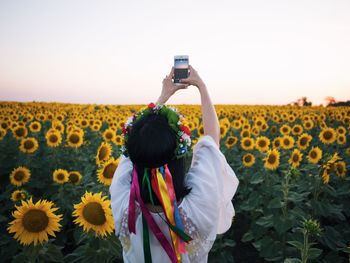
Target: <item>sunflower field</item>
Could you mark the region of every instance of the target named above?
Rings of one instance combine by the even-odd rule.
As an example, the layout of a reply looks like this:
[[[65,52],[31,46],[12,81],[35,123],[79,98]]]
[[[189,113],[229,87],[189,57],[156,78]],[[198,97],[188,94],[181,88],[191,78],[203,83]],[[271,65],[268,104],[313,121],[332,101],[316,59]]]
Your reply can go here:
[[[221,137],[220,148],[239,179],[240,183],[233,202],[236,213],[230,231],[218,236],[209,255],[209,262],[349,262],[350,244],[350,107],[326,107],[214,105],[219,118]],[[108,105],[84,104],[0,102],[0,232],[1,262],[122,262],[122,246],[114,233],[115,228],[110,205],[109,187],[119,163],[120,149],[123,142],[122,129],[127,118],[145,105]],[[185,116],[192,135],[192,148],[204,133],[200,105],[173,105]],[[186,160],[189,169],[192,157],[190,152]]]

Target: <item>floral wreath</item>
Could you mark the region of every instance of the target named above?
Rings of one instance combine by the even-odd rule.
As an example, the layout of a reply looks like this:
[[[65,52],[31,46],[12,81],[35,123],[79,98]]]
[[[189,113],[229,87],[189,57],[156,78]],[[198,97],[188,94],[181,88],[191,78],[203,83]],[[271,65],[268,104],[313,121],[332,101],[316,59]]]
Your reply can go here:
[[[121,148],[121,152],[125,157],[129,157],[126,146],[125,146],[128,140],[128,136],[132,128],[134,122],[145,116],[152,114],[159,114],[164,116],[167,118],[169,126],[173,129],[176,135],[177,139],[177,146],[174,152],[174,156],[178,159],[186,155],[188,149],[191,145],[191,132],[189,128],[186,120],[182,114],[174,107],[162,104],[156,103],[151,102],[146,106],[142,108],[137,112],[128,118],[122,129],[122,135],[124,142]]]

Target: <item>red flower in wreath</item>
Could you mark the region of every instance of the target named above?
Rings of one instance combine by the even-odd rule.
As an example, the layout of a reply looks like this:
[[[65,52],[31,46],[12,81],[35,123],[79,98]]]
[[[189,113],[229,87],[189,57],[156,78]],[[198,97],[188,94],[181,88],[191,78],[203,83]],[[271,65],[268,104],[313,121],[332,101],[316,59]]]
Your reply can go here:
[[[122,133],[125,134],[127,133],[127,130],[123,125],[122,129]]]
[[[154,109],[153,108],[156,106],[153,102],[148,104],[148,108]]]
[[[191,131],[190,130],[187,126],[182,125],[181,124],[180,129],[189,136],[191,135]]]

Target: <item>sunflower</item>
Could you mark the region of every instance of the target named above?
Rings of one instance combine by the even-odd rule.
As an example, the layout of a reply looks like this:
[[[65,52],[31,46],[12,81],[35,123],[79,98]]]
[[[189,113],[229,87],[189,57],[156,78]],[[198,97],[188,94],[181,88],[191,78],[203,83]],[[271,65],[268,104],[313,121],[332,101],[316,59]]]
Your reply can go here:
[[[35,138],[31,137],[28,137],[21,140],[21,143],[19,148],[21,152],[26,153],[33,153],[37,150],[39,146],[38,142]]]
[[[337,139],[337,143],[340,145],[344,145],[346,142],[346,136],[342,134],[338,134]]]
[[[11,200],[14,202],[21,200],[25,200],[26,199],[28,195],[25,191],[21,190],[16,190],[12,192],[11,196]]]
[[[13,134],[17,140],[19,140],[25,138],[27,136],[28,132],[27,128],[22,126],[17,126],[17,127],[13,129]]]
[[[242,122],[239,120],[234,120],[231,126],[233,129],[237,129],[237,130],[241,128],[242,126]]]
[[[346,165],[345,161],[338,161],[335,165],[335,170],[337,175],[341,177],[344,177],[346,174]]]
[[[270,149],[272,150],[268,150],[268,151],[265,158],[264,157],[265,164],[264,162],[264,166],[266,169],[275,170],[279,166],[280,160],[280,154],[278,150],[276,149]]]
[[[302,161],[302,155],[303,155],[300,151],[299,149],[294,149],[289,160],[287,161],[289,162],[291,166],[295,168],[299,166],[301,161]]]
[[[8,224],[10,225],[7,229],[9,233],[15,233],[14,238],[18,240],[21,244],[25,245],[29,245],[33,242],[35,247],[38,242],[43,243],[43,241],[48,241],[48,235],[55,236],[55,230],[56,232],[60,231],[60,226],[59,221],[62,220],[62,215],[57,215],[54,213],[58,208],[51,207],[55,204],[53,202],[45,200],[40,200],[34,204],[31,197],[27,202],[22,200],[21,206],[15,206],[16,210],[12,214],[15,219]]]
[[[249,153],[245,154],[242,158],[243,165],[246,167],[251,167],[255,162],[255,156],[253,154]]]
[[[40,122],[36,121],[34,121],[29,124],[29,128],[31,132],[36,133],[40,131],[42,126],[41,126]]]
[[[203,124],[200,124],[197,130],[198,134],[199,138],[200,137],[204,136],[204,128]]]
[[[329,144],[333,143],[336,139],[336,132],[333,128],[327,127],[329,128],[322,129],[322,130],[319,135],[319,139],[321,140],[323,144]]]
[[[100,165],[106,161],[109,160],[110,157],[112,152],[112,147],[109,143],[105,142],[102,142],[97,151],[97,153],[95,157],[97,166],[98,165]]]
[[[246,129],[245,129],[243,130],[242,130],[240,134],[241,138],[250,137],[250,131]]]
[[[109,160],[103,163],[101,168],[99,169],[97,173],[98,181],[103,184],[107,186],[111,185],[112,180],[115,172],[118,166],[120,158],[119,157],[115,160],[112,156]]]
[[[289,149],[293,148],[294,144],[295,141],[293,137],[288,135],[284,135],[281,139],[281,147],[284,149]]]
[[[59,184],[63,184],[69,181],[69,172],[67,170],[61,169],[58,169],[54,170],[53,174],[53,178],[54,182],[58,183]]]
[[[109,128],[105,130],[102,135],[104,140],[108,142],[111,141],[113,141],[114,140],[116,135],[116,131],[114,129],[110,128]]]
[[[255,146],[257,150],[259,150],[261,152],[266,152],[269,148],[270,142],[269,138],[268,138],[264,136],[259,136],[256,140]]]
[[[68,133],[67,138],[68,145],[69,147],[78,148],[83,144],[83,134],[77,131],[73,131]]]
[[[297,141],[297,145],[299,149],[303,150],[307,149],[312,139],[312,136],[306,133],[303,133],[303,134],[299,136]]]
[[[62,137],[60,132],[59,131],[54,129],[50,129],[46,134],[45,139],[46,137],[47,145],[50,147],[56,147],[60,145],[62,141]]]
[[[228,130],[227,125],[226,127],[225,123],[220,123],[220,138],[224,138],[225,137]]]
[[[78,171],[70,171],[68,177],[70,183],[77,185],[80,183],[82,176],[80,172]]]
[[[298,135],[302,134],[303,130],[303,127],[301,125],[297,124],[293,126],[292,129],[292,134],[294,135]]]
[[[243,137],[241,141],[241,147],[245,150],[250,150],[254,149],[254,139],[253,139],[249,137]]]
[[[74,223],[78,224],[78,225],[83,227],[84,231],[88,232],[91,230],[95,232],[95,236],[99,236],[102,237],[112,233],[114,229],[114,221],[112,216],[112,212],[110,206],[110,200],[106,200],[107,196],[102,196],[101,192],[93,194],[94,193],[87,192],[86,191],[79,204],[74,204],[74,210],[72,215],[77,218],[74,219]]]
[[[28,168],[21,166],[17,168],[16,168],[11,172],[10,177],[10,183],[16,186],[20,186],[28,182],[30,178],[31,174],[30,170]]]
[[[6,134],[7,132],[8,131],[0,127],[0,139],[1,141]]]
[[[345,151],[347,155],[349,155],[350,157],[350,147],[348,147]]]
[[[346,134],[346,130],[343,126],[339,126],[336,130],[337,134],[340,135],[338,134],[345,135]]]
[[[314,125],[313,121],[309,120],[308,121],[304,121],[303,124],[304,128],[307,130],[311,130],[314,126]]]
[[[231,148],[237,143],[238,139],[236,136],[228,136],[225,143],[226,147],[229,149]]]
[[[309,162],[314,164],[318,163],[318,162],[322,157],[322,150],[318,147],[313,147],[309,152],[307,157]]]
[[[285,124],[283,125],[282,125],[280,129],[280,133],[283,135],[288,135],[291,131],[291,127],[289,125]]]
[[[274,148],[279,148],[281,145],[281,139],[283,138],[279,137],[277,137],[273,140],[272,144]]]
[[[322,175],[322,179],[324,184],[328,184],[330,179],[331,168],[327,168],[323,170]]]
[[[122,135],[116,135],[114,138],[113,142],[115,145],[119,145],[120,146],[124,144],[124,141]]]

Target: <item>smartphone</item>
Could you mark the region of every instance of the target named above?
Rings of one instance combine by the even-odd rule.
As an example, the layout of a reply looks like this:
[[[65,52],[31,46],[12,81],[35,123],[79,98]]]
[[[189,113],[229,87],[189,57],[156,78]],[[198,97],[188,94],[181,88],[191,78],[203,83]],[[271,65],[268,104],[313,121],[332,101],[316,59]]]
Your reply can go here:
[[[189,59],[188,55],[176,55],[178,56],[174,56],[174,83],[180,83],[180,79],[187,78],[189,74]]]

